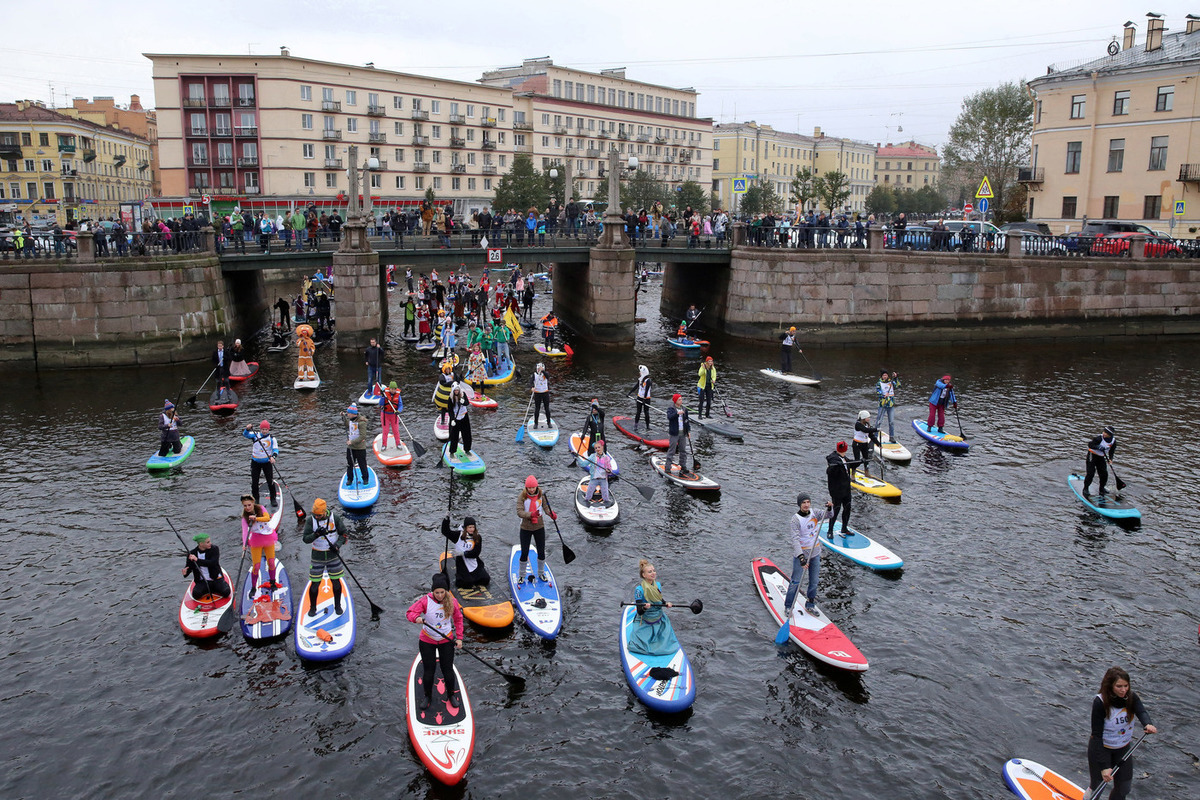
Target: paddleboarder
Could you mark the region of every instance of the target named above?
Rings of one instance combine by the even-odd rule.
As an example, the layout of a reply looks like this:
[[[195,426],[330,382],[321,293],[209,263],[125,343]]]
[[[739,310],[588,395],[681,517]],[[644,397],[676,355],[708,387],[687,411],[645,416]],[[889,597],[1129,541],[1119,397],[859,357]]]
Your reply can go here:
[[[600,406],[597,398],[593,398],[590,403],[588,416],[585,421],[581,435],[589,440],[587,451],[589,457],[594,451],[596,443],[602,441],[605,437],[604,425],[605,417],[604,411]]]
[[[482,541],[475,518],[469,516],[465,517],[460,527],[452,529],[449,515],[442,520],[441,533],[451,543],[455,556],[455,586],[460,590],[490,585],[490,576],[481,557]]]
[[[431,704],[436,669],[439,662],[449,705],[457,707],[461,704],[453,664],[455,649],[462,649],[463,619],[461,607],[449,591],[449,581],[444,573],[433,574],[430,592],[417,600],[410,606],[406,614],[408,620],[422,626],[418,638],[423,671],[422,683],[423,693],[418,703],[421,710],[427,709]]]
[[[853,447],[853,458],[860,463],[864,476],[869,474],[869,467],[874,447],[879,445],[878,429],[870,424],[870,412],[862,409],[854,426]]]
[[[306,324],[297,325],[298,371],[298,380],[309,381],[316,379],[317,375],[313,361],[316,345],[312,339],[312,327]]]
[[[160,414],[158,425],[160,432],[160,447],[157,455],[161,458],[166,456],[170,452],[178,455],[182,450],[182,446],[179,428],[179,420],[175,405],[171,400],[165,399],[163,408]]]
[[[785,332],[780,335],[781,345],[781,372],[786,373],[790,373],[792,369],[792,352],[795,345],[796,326],[792,326]],[[803,353],[802,348],[798,352]]]
[[[251,552],[251,587],[258,587],[259,567],[264,555],[267,560],[268,588],[274,588],[272,581],[276,569],[275,562],[275,550],[278,539],[276,530],[270,526],[271,515],[252,495],[243,495],[241,499],[243,520],[246,526],[246,535],[243,541],[242,549],[243,553],[248,545]],[[252,596],[257,593],[252,591]]]
[[[352,403],[341,414],[341,418],[347,427],[347,446],[346,453],[347,471],[346,476],[347,484],[352,483],[355,466],[357,464],[362,486],[366,486],[369,482],[368,469],[366,459],[367,442],[371,439],[367,432],[367,420],[360,417],[356,403]]]
[[[682,467],[674,462],[679,458],[680,440],[687,437],[690,432],[690,420],[688,412],[683,405],[681,394],[676,393],[672,397],[672,404],[667,410],[669,442],[665,457],[665,468],[668,472],[677,470]]]
[[[881,371],[876,388],[876,392],[879,399],[879,409],[875,422],[875,428],[879,428],[884,416],[886,415],[889,427],[888,432],[889,439],[893,442],[897,441],[894,426],[895,391],[901,385],[896,372],[889,373],[886,369]]]
[[[797,498],[798,510],[791,520],[789,530],[789,538],[794,554],[793,568],[789,585],[785,599],[785,618],[790,619],[792,610],[801,581],[802,574],[807,567],[808,575],[805,609],[810,613],[814,611],[820,568],[820,545],[818,539],[818,534],[821,524],[827,520],[832,520],[832,502],[827,502],[825,512],[814,512],[811,508],[811,497],[806,493],[800,493]]]
[[[1134,729],[1134,718],[1141,722],[1146,734],[1158,733],[1140,698],[1132,689],[1129,674],[1123,669],[1114,665],[1108,669],[1103,677],[1099,692],[1093,699],[1091,712],[1090,735],[1087,748],[1090,787],[1084,791],[1084,797],[1089,798],[1103,783],[1113,783],[1110,800],[1125,800],[1130,790],[1134,771],[1133,758],[1129,756]],[[1119,765],[1115,779],[1113,773]]]
[[[318,591],[324,573],[328,572],[332,587],[336,613],[341,615],[342,578],[344,569],[339,550],[347,541],[341,518],[328,509],[326,501],[318,497],[312,506],[311,513],[306,519],[302,535],[303,541],[312,545],[309,576],[310,582],[308,592],[310,609],[307,616],[316,616]]]
[[[213,595],[227,599],[231,594],[231,588],[223,575],[219,559],[220,557],[219,547],[212,543],[208,533],[197,533],[192,538],[197,546],[188,552],[187,561],[182,571],[183,576],[191,575],[195,585],[192,589],[193,598],[199,600],[206,595]]]
[[[383,437],[381,441],[381,450],[386,450],[388,446],[388,438],[389,432],[398,447],[401,442],[398,431],[398,415],[403,409],[403,404],[401,394],[394,379],[383,392],[381,407],[381,424]]]
[[[553,311],[551,311],[540,320],[543,332],[545,349],[549,352],[555,350],[554,341],[559,322]]]
[[[639,378],[634,388],[637,395],[633,430],[638,430],[639,421],[644,414],[647,430],[650,428],[650,404],[652,389],[652,382],[649,370],[645,365],[639,365]]]
[[[684,318],[684,322],[689,328],[693,323],[699,317],[701,312],[697,310],[694,304],[691,304],[685,313]]]
[[[685,323],[681,322],[677,330],[677,341],[681,344],[691,344],[693,341],[692,337],[689,335],[687,327]]]
[[[1098,476],[1099,480],[1099,494],[1102,498],[1107,495],[1106,487],[1108,478],[1108,467],[1115,455],[1115,429],[1111,426],[1106,426],[1103,430],[1102,434],[1092,439],[1088,445],[1086,461],[1086,472],[1083,489],[1084,498],[1090,496],[1090,486],[1094,478]]]
[[[603,439],[595,439],[594,444],[594,452],[588,460],[588,468],[590,479],[584,496],[590,504],[595,502],[594,494],[598,489],[601,494],[602,502],[607,505],[610,501],[609,486],[609,477],[615,468],[611,456],[606,454],[606,446]]]
[[[469,413],[471,406],[469,401],[476,396],[474,392],[467,384],[459,382],[454,384],[452,391],[448,410],[449,418],[449,444],[448,453],[452,459],[459,451],[460,442],[463,451],[467,454],[471,452],[473,441]]]
[[[227,379],[230,373],[230,362],[229,355],[225,349],[223,340],[218,340],[214,351],[211,358],[212,363],[215,369],[218,380],[221,381]]]
[[[471,351],[467,359],[466,372],[466,379],[472,386],[477,395],[483,395],[487,376],[487,360],[482,350],[481,343],[477,341],[471,345]]]
[[[379,346],[376,338],[371,338],[364,355],[368,373],[366,394],[377,394],[377,388],[381,383],[382,373],[383,349]]]
[[[717,375],[712,356],[708,356],[698,369],[698,377],[697,390],[699,401],[698,418],[712,418],[711,409]]]
[[[242,343],[240,339],[235,339],[234,345],[228,356],[228,370],[227,375],[241,378],[249,376],[251,372],[250,368],[247,364]]]
[[[411,270],[409,270],[409,277],[408,279],[409,291],[403,306],[404,322],[402,337],[406,339],[416,336],[416,306],[412,291]]]
[[[545,366],[540,361],[535,368],[535,372],[531,379],[531,389],[534,400],[534,428],[539,427],[540,417],[539,410],[544,407],[547,420],[548,427],[552,420],[550,415],[548,379],[545,373]]]
[[[832,512],[829,519],[836,520],[840,511],[842,518],[842,529],[847,528],[851,512],[852,481],[851,470],[861,462],[846,459],[848,448],[846,441],[839,441],[834,450],[826,457],[827,465],[826,473]],[[831,521],[828,537],[832,540],[834,532],[834,525]]]
[[[928,430],[932,433],[937,432],[944,433],[946,406],[951,405],[957,411],[957,400],[950,374],[946,374],[935,383],[934,389],[929,399],[929,411],[927,423]],[[934,427],[935,415],[938,423],[937,428]]]
[[[277,506],[277,491],[273,476],[273,467],[278,451],[278,441],[270,432],[271,427],[269,421],[263,419],[259,425],[259,432],[255,433],[249,423],[244,427],[242,435],[253,442],[251,450],[251,495],[254,503],[258,503],[260,500],[259,477],[265,477],[269,492],[270,505]]]
[[[639,559],[640,583],[634,588],[634,600],[637,614],[635,623],[628,632],[628,648],[630,652],[646,655],[671,655],[681,649],[664,608],[672,608],[673,604],[664,600],[661,583],[656,580],[656,570],[653,564],[645,559]]]
[[[291,330],[291,321],[290,319],[291,305],[285,298],[280,297],[274,307],[279,313],[280,320],[279,324],[280,328],[289,331]]]
[[[549,579],[549,575],[545,568],[546,555],[544,517],[548,513],[552,520],[557,520],[557,514],[551,510],[543,511],[544,497],[535,476],[529,474],[518,497],[517,513],[521,521],[519,533],[519,540],[521,549],[519,561],[523,568],[523,580],[529,583],[534,583],[532,567],[529,563],[528,558],[531,539],[536,546],[539,564],[539,579],[546,583]]]

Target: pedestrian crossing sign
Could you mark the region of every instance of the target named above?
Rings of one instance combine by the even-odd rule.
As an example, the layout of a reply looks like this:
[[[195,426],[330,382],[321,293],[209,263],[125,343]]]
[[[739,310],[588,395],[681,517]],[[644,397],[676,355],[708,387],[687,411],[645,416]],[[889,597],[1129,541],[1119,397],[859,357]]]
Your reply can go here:
[[[733,181],[732,193],[745,193],[747,190],[747,179],[743,178],[735,178]]]
[[[1185,201],[1179,200],[1181,201],[1175,201],[1174,206],[1174,216],[1181,217],[1185,215]]]
[[[980,198],[995,199],[988,179],[985,175],[975,195],[976,198]]]

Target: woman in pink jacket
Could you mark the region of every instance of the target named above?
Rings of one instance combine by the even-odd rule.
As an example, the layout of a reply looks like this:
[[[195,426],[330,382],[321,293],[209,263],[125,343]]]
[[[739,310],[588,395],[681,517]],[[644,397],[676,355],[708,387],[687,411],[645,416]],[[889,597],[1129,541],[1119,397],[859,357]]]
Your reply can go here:
[[[439,572],[433,576],[429,593],[415,601],[406,612],[407,619],[420,625],[419,646],[423,670],[422,680],[423,696],[420,701],[420,710],[425,710],[431,705],[434,683],[435,667],[440,660],[442,677],[445,683],[449,705],[460,706],[460,700],[453,667],[454,651],[462,648],[463,626],[463,617],[460,605],[449,591],[449,582],[445,573]]]

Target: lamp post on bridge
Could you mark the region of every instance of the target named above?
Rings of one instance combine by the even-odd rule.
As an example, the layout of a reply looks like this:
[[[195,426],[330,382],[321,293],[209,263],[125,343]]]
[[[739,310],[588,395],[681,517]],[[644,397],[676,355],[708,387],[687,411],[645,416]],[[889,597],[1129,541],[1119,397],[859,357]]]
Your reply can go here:
[[[610,149],[608,156],[608,205],[604,218],[604,231],[598,246],[608,248],[626,248],[631,245],[625,231],[625,221],[621,213],[620,194],[620,183],[622,172],[619,152],[614,144]],[[632,173],[638,168],[638,159],[631,155],[626,162],[626,169]]]
[[[372,201],[370,195],[370,170],[379,168],[379,160],[374,157],[368,158],[360,167],[357,161],[358,149],[356,145],[350,145],[347,150],[349,166],[346,171],[349,180],[347,218],[339,251],[348,252],[370,252],[370,246],[366,235],[367,227],[367,218],[372,214]],[[360,179],[365,186],[363,205],[359,205]]]

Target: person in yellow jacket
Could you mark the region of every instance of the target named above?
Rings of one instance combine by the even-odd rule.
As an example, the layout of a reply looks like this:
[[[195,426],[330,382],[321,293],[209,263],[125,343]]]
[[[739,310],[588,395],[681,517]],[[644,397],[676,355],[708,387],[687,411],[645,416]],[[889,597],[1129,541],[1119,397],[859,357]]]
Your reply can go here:
[[[298,360],[298,380],[314,380],[317,376],[313,362],[316,346],[312,338],[312,328],[305,323],[296,327],[297,336]]]
[[[708,356],[698,369],[698,376],[697,391],[699,399],[698,418],[712,417],[711,409],[717,375],[712,356]]]

